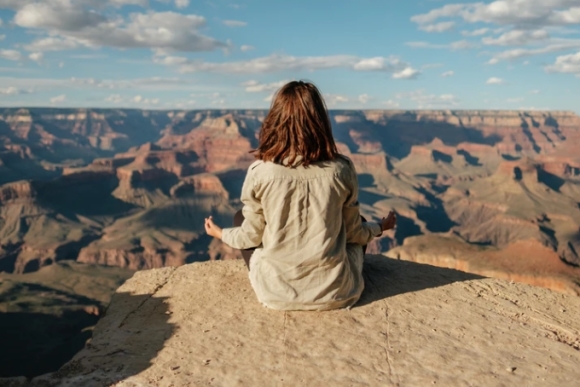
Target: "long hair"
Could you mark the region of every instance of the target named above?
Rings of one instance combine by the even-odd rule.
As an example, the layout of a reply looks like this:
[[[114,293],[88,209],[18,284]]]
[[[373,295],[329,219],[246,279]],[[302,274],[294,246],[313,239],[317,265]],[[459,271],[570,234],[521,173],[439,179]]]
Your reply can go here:
[[[263,123],[259,135],[259,146],[252,151],[257,159],[281,163],[286,159],[289,166],[293,166],[296,162],[306,167],[313,162],[334,160],[338,155],[338,151],[332,133],[330,121],[325,103],[318,89],[311,82],[297,81],[292,81],[280,88],[276,93],[273,99],[270,110]],[[302,158],[297,162],[297,155]]]

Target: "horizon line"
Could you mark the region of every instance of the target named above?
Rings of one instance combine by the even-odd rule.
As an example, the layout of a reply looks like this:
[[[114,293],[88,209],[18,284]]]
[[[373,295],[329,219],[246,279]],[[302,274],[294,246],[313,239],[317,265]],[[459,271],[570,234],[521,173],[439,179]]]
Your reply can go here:
[[[186,108],[149,108],[127,107],[95,107],[39,106],[0,106],[0,110],[6,110],[15,109],[20,110],[24,109],[65,110],[124,110],[147,111],[167,112],[178,111],[182,112],[195,111],[267,111],[271,108],[232,108],[228,107],[218,108],[214,107]],[[570,113],[580,115],[580,113],[572,110],[542,109],[450,109],[446,108],[438,109],[423,109],[417,108],[413,109],[395,108],[328,108],[327,111],[381,111],[404,112],[503,112],[544,113]]]

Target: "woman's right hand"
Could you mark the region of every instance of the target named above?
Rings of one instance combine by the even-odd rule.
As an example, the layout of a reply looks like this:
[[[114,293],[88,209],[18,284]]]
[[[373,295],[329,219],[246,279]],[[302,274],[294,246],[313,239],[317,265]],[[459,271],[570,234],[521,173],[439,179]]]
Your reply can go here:
[[[382,217],[381,223],[382,231],[386,231],[394,228],[396,224],[397,219],[396,215],[394,211],[390,211],[387,217],[386,218]]]

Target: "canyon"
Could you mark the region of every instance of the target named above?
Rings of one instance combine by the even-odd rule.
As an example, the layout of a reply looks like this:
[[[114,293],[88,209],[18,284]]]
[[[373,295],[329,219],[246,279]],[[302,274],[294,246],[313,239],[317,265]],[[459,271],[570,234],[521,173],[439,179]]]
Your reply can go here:
[[[247,167],[251,164],[265,110],[233,110],[155,111],[120,109],[0,109],[0,274],[0,279],[32,284],[30,275],[50,276],[51,270],[66,265],[78,265],[68,273],[74,278],[86,268],[98,268],[103,278],[123,278],[137,270],[180,266],[196,262],[239,259],[240,253],[205,235],[202,220],[210,214],[223,227],[231,226],[233,214],[242,207],[239,198]],[[573,112],[543,111],[334,111],[329,111],[339,151],[352,159],[358,171],[361,211],[368,220],[377,220],[393,209],[400,215],[397,228],[370,242],[367,253],[437,266],[549,288],[570,295],[580,295],[580,117]],[[82,303],[75,299],[76,311],[89,314],[107,302],[84,292]],[[0,302],[0,311],[7,316],[17,297],[15,289],[28,288],[12,286],[11,295]],[[30,313],[55,313],[31,304]],[[43,297],[62,298],[62,294],[52,290]],[[107,292],[109,298],[117,281],[110,282]],[[25,376],[37,376],[32,370]]]
[[[238,253],[207,237],[203,229],[203,218],[211,214],[221,225],[230,226],[232,215],[240,208],[239,195],[247,167],[255,158],[248,152],[257,146],[259,129],[267,111],[234,110],[176,111],[107,110],[95,109],[0,109],[0,271],[19,274],[28,273],[62,260],[75,260],[82,263],[124,267],[134,270],[180,265],[197,261],[238,258]],[[360,198],[364,215],[377,220],[392,208],[400,214],[399,228],[370,245],[373,253],[387,253],[391,250],[400,257],[412,259],[414,249],[403,241],[410,237],[429,237],[458,248],[453,238],[461,239],[466,257],[476,247],[481,261],[493,261],[486,256],[510,250],[510,260],[519,264],[530,259],[520,255],[518,246],[535,245],[550,269],[537,272],[539,277],[553,272],[570,274],[570,292],[578,292],[576,270],[580,263],[580,117],[570,112],[464,111],[330,111],[333,129],[339,150],[353,160],[359,174]],[[442,261],[433,254],[432,264]]]

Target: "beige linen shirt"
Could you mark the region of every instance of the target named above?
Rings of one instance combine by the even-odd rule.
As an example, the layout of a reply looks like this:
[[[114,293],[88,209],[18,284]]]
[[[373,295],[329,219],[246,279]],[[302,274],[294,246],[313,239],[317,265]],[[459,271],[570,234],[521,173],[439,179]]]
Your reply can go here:
[[[222,241],[235,249],[245,249],[257,247],[251,258],[249,276],[253,288],[259,301],[268,307],[281,310],[325,310],[353,306],[359,299],[364,287],[362,275],[363,253],[361,247],[381,233],[380,224],[361,222],[358,198],[358,182],[354,164],[347,158],[342,156],[333,161],[318,162],[306,167],[300,165],[293,168],[271,162],[256,161],[249,168],[242,188],[241,199],[244,206],[242,211],[245,219],[240,227],[223,228]]]

